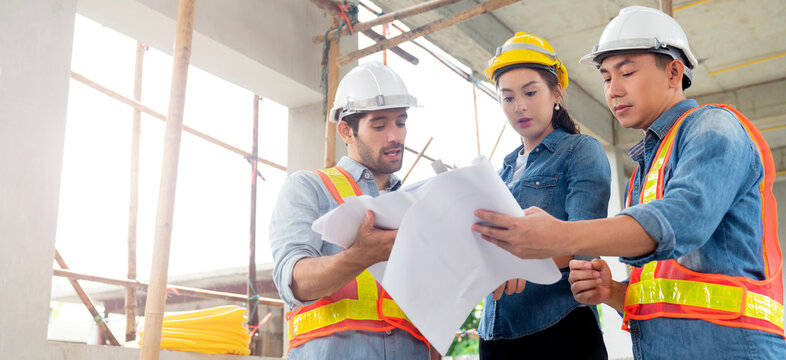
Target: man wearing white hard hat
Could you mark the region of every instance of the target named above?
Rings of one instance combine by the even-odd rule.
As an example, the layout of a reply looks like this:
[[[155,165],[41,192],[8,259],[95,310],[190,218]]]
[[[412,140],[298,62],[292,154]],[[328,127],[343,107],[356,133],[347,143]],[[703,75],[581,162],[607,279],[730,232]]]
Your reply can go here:
[[[629,150],[629,155],[638,165],[626,188],[625,210],[613,218],[568,223],[559,221],[538,208],[529,208],[521,219],[478,210],[476,216],[497,226],[472,225],[484,238],[523,258],[539,258],[575,254],[617,256],[632,269],[628,282],[613,282],[608,265],[602,260],[585,261],[571,260],[569,281],[576,300],[586,304],[606,303],[625,315],[623,328],[631,333],[634,357],[641,359],[786,359],[783,303],[782,258],[777,236],[777,211],[772,191],[774,165],[768,145],[752,123],[732,107],[721,104],[700,106],[682,92],[692,84],[691,70],[698,64],[682,28],[673,18],[657,10],[639,6],[624,8],[606,27],[593,51],[579,62],[597,66],[602,76],[607,104],[622,126],[643,130],[644,138]]]
[[[430,359],[429,344],[366,269],[373,264],[388,259],[397,230],[385,230],[374,227],[374,215],[370,210],[358,229],[355,243],[345,250],[334,244],[322,241],[320,235],[312,231],[312,223],[322,215],[344,202],[345,198],[363,194],[375,197],[382,192],[396,190],[402,182],[393,174],[401,168],[406,134],[407,108],[418,105],[398,75],[385,65],[376,61],[357,66],[344,76],[338,87],[334,103],[328,119],[337,123],[337,131],[348,147],[348,155],[340,160],[336,167],[313,171],[298,171],[288,177],[279,195],[270,226],[270,241],[275,263],[273,278],[281,297],[291,309],[286,315],[289,337],[289,359]]]

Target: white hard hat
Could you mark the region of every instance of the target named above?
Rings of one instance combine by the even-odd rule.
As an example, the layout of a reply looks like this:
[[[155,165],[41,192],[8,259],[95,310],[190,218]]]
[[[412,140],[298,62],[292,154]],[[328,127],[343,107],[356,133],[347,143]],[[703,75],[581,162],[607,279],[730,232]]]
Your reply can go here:
[[[690,48],[686,34],[678,22],[668,15],[656,9],[640,6],[631,6],[621,9],[618,15],[610,21],[603,31],[598,42],[594,47],[592,52],[582,57],[579,62],[585,64],[599,66],[605,57],[621,53],[644,52],[662,53],[682,61],[686,67],[683,80],[683,88],[689,88],[692,76],[692,70],[698,63]]]
[[[357,113],[393,108],[405,108],[418,106],[416,98],[409,94],[403,81],[393,70],[379,62],[373,61],[359,65],[346,74],[338,86],[333,106],[328,117],[330,121],[338,122],[346,116]]]

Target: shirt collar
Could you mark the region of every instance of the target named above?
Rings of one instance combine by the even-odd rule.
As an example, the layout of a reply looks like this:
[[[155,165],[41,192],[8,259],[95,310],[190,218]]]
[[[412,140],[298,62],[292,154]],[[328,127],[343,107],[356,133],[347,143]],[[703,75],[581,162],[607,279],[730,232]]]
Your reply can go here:
[[[685,99],[676,104],[671,108],[659,116],[648,128],[648,132],[653,132],[660,140],[665,136],[679,117],[690,109],[698,106],[698,103],[692,99]]]
[[[553,153],[555,151],[556,147],[560,140],[569,134],[565,130],[561,128],[557,128],[547,135],[536,148],[542,146],[548,150]],[[522,145],[516,148],[516,150],[507,155],[503,160],[503,164],[512,166],[515,162],[524,145]]]
[[[366,167],[360,163],[344,155],[339,161],[336,166],[342,167],[345,170],[352,176],[356,183],[359,183],[368,173],[368,179],[373,180],[374,176],[372,172]],[[386,191],[393,191],[398,189],[401,185],[401,181],[395,174],[391,174],[389,180],[390,187]]]
[[[684,113],[693,108],[698,106],[698,103],[692,99],[687,99],[679,102],[659,116],[649,127],[645,133],[645,136],[630,148],[628,152],[629,157],[634,160],[645,151],[644,143],[650,133],[658,137],[659,140],[663,139],[674,124]]]

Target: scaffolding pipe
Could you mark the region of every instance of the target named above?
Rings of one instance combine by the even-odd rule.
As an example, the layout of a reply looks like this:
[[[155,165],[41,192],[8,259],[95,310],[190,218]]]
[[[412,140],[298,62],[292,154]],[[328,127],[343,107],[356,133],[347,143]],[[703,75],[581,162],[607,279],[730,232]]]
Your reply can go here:
[[[517,2],[520,0],[490,0],[477,5],[465,11],[448,16],[392,38],[378,42],[374,45],[361,49],[339,57],[337,61],[338,66],[342,66],[361,58],[410,40],[429,34],[455,24],[469,19],[492,11]]]
[[[247,304],[247,308],[249,316],[248,321],[248,326],[250,329],[258,325],[257,305],[253,298],[257,295],[255,287],[256,281],[256,261],[255,257],[256,251],[256,221],[257,199],[257,175],[258,134],[259,104],[261,100],[259,96],[254,94],[253,99],[252,156],[250,159],[252,164],[251,183],[250,225],[249,238],[249,264],[248,273],[249,281],[247,287],[247,293],[248,299]],[[249,349],[252,355],[259,355],[257,348],[258,331],[256,331],[249,345]]]
[[[53,269],[53,275],[74,280],[82,280],[101,283],[146,291],[149,285],[144,282],[110,278],[86,274],[60,269]],[[239,302],[247,302],[247,295],[215,291],[175,285],[166,285],[166,288],[177,292],[183,296],[197,297],[207,299],[236,301]],[[283,307],[284,303],[282,300],[271,298],[260,297],[257,301],[260,305],[279,306]]]
[[[417,156],[410,168],[402,180],[402,184],[405,182],[412,171],[419,161],[423,156],[423,155],[429,146],[433,139],[431,136],[425,145],[420,152],[417,153]]]
[[[127,251],[127,278],[135,281],[137,274],[137,263],[136,259],[137,241],[137,228],[139,181],[139,162],[141,127],[141,113],[139,109],[133,108],[132,138],[129,189],[130,193],[129,200],[129,207]],[[125,305],[126,325],[125,342],[136,340],[136,311],[137,305],[135,288],[126,288]],[[133,95],[135,101],[141,102],[143,65],[145,46],[137,41],[136,48],[134,86]]]
[[[195,0],[179,0],[175,44],[173,54],[174,59],[169,102],[164,139],[164,147],[155,232],[151,279],[145,307],[145,324],[141,347],[141,360],[159,360],[162,326],[166,296],[166,288],[168,273],[169,257],[176,188],[180,146],[183,127],[183,119],[189,62],[191,53],[195,6]]]
[[[110,97],[152,116],[153,117],[166,122],[166,116],[153,110],[137,101],[126,97],[99,84],[87,78],[82,75],[72,71],[70,77]],[[205,134],[187,126],[183,126],[183,131],[189,133],[213,144],[238,154],[246,158],[250,157],[250,153]],[[263,158],[257,158],[261,163],[279,170],[286,171],[286,167]]]
[[[77,295],[92,316],[94,321],[99,327],[100,330],[107,338],[112,346],[121,346],[107,326],[102,316],[98,312],[90,298],[78,282],[74,279],[69,279],[69,280]],[[57,249],[55,249],[55,260],[61,268],[67,270],[68,268],[67,264],[59,253]],[[56,273],[57,269],[54,270]]]
[[[339,55],[340,43],[338,39],[329,41],[329,46],[327,63],[328,69],[328,84],[327,97],[326,101],[329,108],[331,108],[335,98],[339,80],[339,66],[336,60]],[[335,166],[336,162],[336,123],[331,119],[326,119],[325,124],[325,167],[328,168]],[[340,20],[333,18],[332,28],[338,28],[340,24]],[[328,111],[326,116],[330,116],[330,111]]]
[[[386,24],[393,21],[416,15],[457,2],[461,0],[433,0],[412,6],[407,8],[381,15],[374,19],[365,22],[353,24],[353,30],[358,33],[372,28],[375,26]],[[316,44],[325,41],[326,37],[324,34],[313,36],[312,42]],[[334,29],[327,34],[327,38],[331,40],[336,38],[337,31]],[[341,35],[348,35],[350,30],[344,27],[341,31]]]

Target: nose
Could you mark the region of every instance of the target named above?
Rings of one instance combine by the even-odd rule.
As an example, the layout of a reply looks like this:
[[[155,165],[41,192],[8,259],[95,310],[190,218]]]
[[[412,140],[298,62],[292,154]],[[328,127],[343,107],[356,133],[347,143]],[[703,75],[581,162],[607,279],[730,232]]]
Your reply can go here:
[[[528,110],[528,105],[526,100],[524,98],[520,97],[516,97],[516,106],[517,110],[521,113],[526,112],[527,108]]]
[[[400,128],[397,126],[392,126],[390,130],[388,131],[387,132],[387,142],[390,143],[403,143],[406,132],[406,128]]]
[[[623,96],[625,93],[624,87],[622,86],[622,82],[618,79],[610,78],[607,84],[606,93],[607,97],[612,98],[617,98]]]

